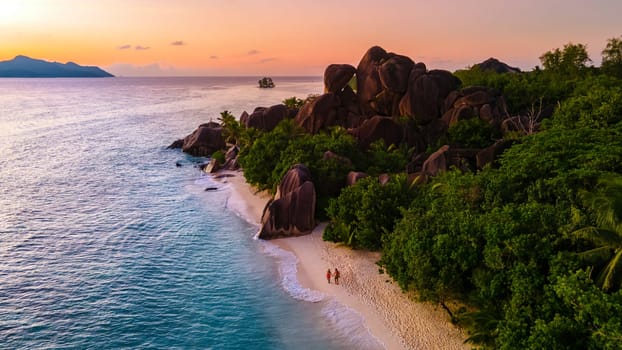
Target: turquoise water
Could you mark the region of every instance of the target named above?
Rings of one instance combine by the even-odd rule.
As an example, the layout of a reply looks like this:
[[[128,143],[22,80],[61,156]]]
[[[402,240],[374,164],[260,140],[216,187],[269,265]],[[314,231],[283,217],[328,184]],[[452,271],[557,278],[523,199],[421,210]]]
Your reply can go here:
[[[226,208],[230,190],[224,185],[216,192],[202,191],[212,181],[194,166],[202,160],[165,148],[170,142],[191,132],[199,124],[217,118],[225,108],[237,115],[258,105],[270,106],[288,97],[322,92],[320,78],[299,78],[275,79],[277,89],[255,89],[256,78],[187,78],[149,79],[117,78],[113,79],[0,79],[0,347],[20,349],[76,348],[103,349],[193,348],[208,349],[320,349],[379,348],[353,312],[298,286],[295,280],[295,258],[269,244],[252,238],[257,229]]]

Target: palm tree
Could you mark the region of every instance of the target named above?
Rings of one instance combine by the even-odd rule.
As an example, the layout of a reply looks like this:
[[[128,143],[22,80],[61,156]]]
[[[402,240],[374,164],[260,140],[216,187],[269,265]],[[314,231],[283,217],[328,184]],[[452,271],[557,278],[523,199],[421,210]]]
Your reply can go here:
[[[236,145],[238,145],[242,136],[243,130],[244,129],[240,122],[227,110],[221,112],[218,120],[223,128],[223,132],[226,142]]]
[[[586,239],[598,246],[579,255],[594,266],[605,266],[597,272],[595,281],[598,286],[605,291],[613,291],[622,288],[622,176],[616,174],[603,177],[599,180],[594,191],[580,193],[586,207],[594,213],[596,225],[582,228],[574,232],[577,237]]]
[[[489,310],[479,310],[477,311],[467,312],[463,314],[459,315],[459,322],[468,329],[469,337],[463,342],[477,345],[482,349],[491,349],[495,348],[495,341],[499,333],[498,325],[501,318],[497,311]]]

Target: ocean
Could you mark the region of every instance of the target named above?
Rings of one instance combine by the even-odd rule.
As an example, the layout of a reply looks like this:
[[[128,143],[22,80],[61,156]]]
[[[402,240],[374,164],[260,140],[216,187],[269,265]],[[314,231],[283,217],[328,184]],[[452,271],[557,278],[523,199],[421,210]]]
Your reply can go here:
[[[258,89],[256,77],[211,78],[13,79],[0,79],[0,348],[21,349],[376,349],[381,347],[365,328],[359,315],[318,293],[301,288],[295,278],[295,257],[268,242],[252,239],[258,228],[226,208],[231,189],[201,173],[195,165],[205,161],[165,147],[194,130],[199,124],[216,120],[224,109],[237,116],[258,106],[270,106],[292,96],[303,98],[312,93],[322,93],[322,78],[275,78],[275,89]],[[218,185],[218,191],[204,192],[205,186]]]

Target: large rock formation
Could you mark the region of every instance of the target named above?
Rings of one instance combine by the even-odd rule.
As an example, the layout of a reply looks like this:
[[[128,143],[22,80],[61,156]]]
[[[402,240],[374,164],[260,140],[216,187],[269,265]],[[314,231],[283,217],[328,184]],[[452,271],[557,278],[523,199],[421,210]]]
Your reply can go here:
[[[199,126],[193,133],[181,140],[177,140],[170,145],[169,148],[182,148],[182,151],[195,156],[210,156],[214,151],[225,149],[225,141],[223,135],[223,128],[218,123],[210,122]]]
[[[411,59],[405,56],[389,53],[389,58],[378,67],[380,80],[382,85],[382,91],[376,97],[375,101],[371,104],[374,109],[380,113],[391,116],[396,116],[400,115],[399,105],[402,98],[408,89],[409,75],[415,64]]]
[[[224,169],[229,170],[238,170],[240,167],[238,160],[239,149],[237,145],[232,145],[227,151],[225,154],[225,163],[223,166]]]
[[[282,104],[277,104],[268,108],[264,107],[257,107],[250,116],[245,112],[240,118],[240,122],[248,128],[252,127],[265,132],[268,132],[274,129],[278,124],[278,123],[287,118],[293,117],[295,115],[296,111]]]
[[[459,79],[447,71],[441,70],[433,70],[425,73],[421,66],[414,66],[410,74],[408,90],[401,100],[399,106],[400,114],[414,118],[420,124],[425,125],[440,117],[444,111],[444,101],[448,95],[459,87],[461,83]]]
[[[352,130],[348,131],[357,138],[360,146],[364,148],[375,140],[384,139],[387,144],[398,144],[403,141],[420,152],[446,135],[448,124],[441,121],[441,117],[450,109],[458,109],[452,104],[460,97],[465,97],[454,92],[461,84],[460,80],[449,72],[442,70],[428,70],[424,63],[416,63],[408,57],[388,52],[378,46],[374,46],[365,53],[355,70],[352,66],[345,64],[334,64],[327,67],[324,74],[324,83],[327,93],[305,104],[296,115],[296,124],[311,134],[338,125]],[[493,102],[469,106],[484,118],[493,119],[498,125],[499,111],[504,108],[504,103],[496,98]],[[382,117],[410,117],[408,123],[396,123],[390,119],[381,119]],[[356,71],[356,92],[347,84]],[[453,92],[454,96],[450,103],[445,102]],[[457,119],[464,115],[458,114]]]
[[[446,111],[443,115],[442,119],[446,126],[450,127],[462,120],[476,117],[487,122],[495,127],[500,128],[503,120],[507,118],[507,106],[503,97],[497,90],[484,87],[475,86],[452,92],[446,97],[445,104]]]
[[[410,73],[415,64],[410,58],[392,53],[388,53],[380,47],[374,46],[368,50],[359,63],[357,70],[357,90],[359,102],[363,114],[370,116],[375,114],[387,116],[398,115],[400,101],[407,89]]]
[[[344,89],[356,72],[356,68],[348,64],[330,64],[326,69],[324,73],[324,80],[325,92],[329,92],[336,93]]]
[[[387,59],[388,53],[382,48],[378,46],[374,46],[368,50],[362,58],[357,67],[356,77],[357,83],[357,94],[360,105],[362,109],[362,113],[366,115],[370,115],[380,114],[371,106],[375,101],[376,97],[382,90],[382,85],[378,68],[382,61]]]
[[[316,195],[315,188],[311,179],[310,171],[303,164],[297,164],[292,167],[280,182],[275,197],[267,204],[262,217],[262,226],[259,233],[259,238],[266,239],[303,235],[311,232],[315,226],[315,215]]]
[[[342,125],[343,122],[338,123],[341,105],[339,97],[334,93],[326,93],[306,103],[299,111],[295,118],[295,122],[309,133],[314,134],[321,130],[334,125]]]
[[[393,144],[398,146],[403,139],[404,132],[403,128],[390,117],[375,116],[362,123],[362,125],[358,128],[349,130],[349,133],[355,137],[358,141],[359,146],[363,149],[367,149],[372,142],[383,139],[385,144],[387,146]]]
[[[305,103],[295,116],[295,123],[304,129],[309,133],[315,134],[321,130],[325,130],[332,126],[341,126],[347,128],[358,127],[366,118],[360,114],[360,109],[358,103],[357,96],[350,86],[346,85],[340,91],[327,93],[319,96],[312,100]]]

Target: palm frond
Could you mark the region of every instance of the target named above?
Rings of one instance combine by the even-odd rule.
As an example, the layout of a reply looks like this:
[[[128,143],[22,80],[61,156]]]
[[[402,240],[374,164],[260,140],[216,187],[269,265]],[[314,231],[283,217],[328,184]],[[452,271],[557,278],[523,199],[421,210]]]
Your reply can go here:
[[[592,226],[588,226],[577,230],[571,234],[576,238],[582,238],[593,242],[598,245],[622,246],[622,236],[617,232],[610,230],[596,227]]]
[[[615,254],[615,255],[609,262],[605,268],[601,271],[597,277],[596,282],[603,290],[607,291],[611,291],[618,290],[621,286],[621,281],[620,272],[622,272],[622,249],[618,249]]]
[[[586,263],[593,266],[601,266],[611,259],[614,250],[607,246],[604,246],[581,252],[577,254],[580,259]]]

